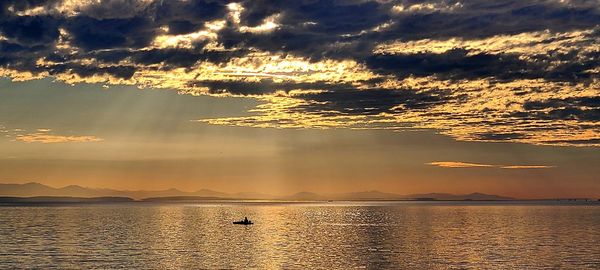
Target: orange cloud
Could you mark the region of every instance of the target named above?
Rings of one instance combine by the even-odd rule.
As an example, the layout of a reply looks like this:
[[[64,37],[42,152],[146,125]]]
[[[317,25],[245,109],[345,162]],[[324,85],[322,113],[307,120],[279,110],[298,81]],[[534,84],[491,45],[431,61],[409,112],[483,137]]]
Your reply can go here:
[[[538,165],[513,165],[509,166],[503,166],[500,168],[507,169],[540,169],[553,168],[556,166]]]
[[[86,142],[98,142],[104,140],[94,136],[73,136],[51,135],[43,133],[33,133],[31,134],[17,135],[15,140],[30,143],[42,143],[46,144],[51,143],[62,143],[75,142],[79,143]]]
[[[495,165],[484,164],[472,163],[461,162],[451,161],[442,161],[438,162],[431,162],[426,164],[430,165],[447,168],[460,168],[479,167],[494,167]]]
[[[427,163],[425,164],[429,165],[446,168],[469,168],[478,167],[491,168],[512,169],[542,169],[553,168],[556,166],[540,165],[499,165],[489,164],[471,163],[456,161],[438,161],[434,162]]]

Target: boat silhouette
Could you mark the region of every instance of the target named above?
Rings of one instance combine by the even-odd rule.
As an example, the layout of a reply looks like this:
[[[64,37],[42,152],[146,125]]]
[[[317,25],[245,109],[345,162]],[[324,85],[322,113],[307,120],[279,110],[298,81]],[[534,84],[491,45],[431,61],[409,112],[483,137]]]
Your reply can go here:
[[[238,221],[234,221],[233,224],[240,225],[251,225],[254,223],[246,218],[248,217],[246,217],[242,220]]]

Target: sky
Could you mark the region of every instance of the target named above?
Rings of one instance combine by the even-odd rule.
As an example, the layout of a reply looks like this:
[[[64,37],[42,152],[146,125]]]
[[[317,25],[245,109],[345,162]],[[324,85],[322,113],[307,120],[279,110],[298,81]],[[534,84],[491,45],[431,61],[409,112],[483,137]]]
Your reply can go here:
[[[479,0],[461,1],[353,0],[307,1],[115,0],[9,0],[0,2],[0,183],[38,182],[58,187],[74,184],[90,187],[143,190],[175,188],[190,191],[205,188],[228,192],[253,192],[288,194],[303,191],[326,193],[377,190],[402,194],[434,192],[462,193],[483,192],[523,198],[600,197],[600,6],[596,0]]]

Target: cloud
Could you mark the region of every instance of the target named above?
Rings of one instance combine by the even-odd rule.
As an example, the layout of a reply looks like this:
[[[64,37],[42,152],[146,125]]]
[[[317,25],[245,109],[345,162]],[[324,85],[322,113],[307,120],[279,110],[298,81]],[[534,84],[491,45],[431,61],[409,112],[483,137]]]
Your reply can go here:
[[[157,88],[167,88],[196,95],[243,96],[261,99],[265,103],[254,109],[251,116],[199,120],[210,124],[282,128],[346,128],[402,130],[411,129],[432,129],[459,140],[581,146],[600,146],[600,108],[594,98],[600,95],[600,13],[596,0],[457,1],[451,0],[408,1],[404,0],[381,1],[369,0],[266,1],[260,0],[232,2],[217,0],[166,1],[158,0],[27,0],[0,1],[0,75],[23,81],[51,76],[71,84],[84,83],[123,84]]]
[[[528,101],[523,104],[525,111],[516,114],[519,116],[541,119],[560,120],[567,120],[572,119],[592,121],[595,122],[600,121],[600,96],[585,96],[583,97],[553,98],[540,101]]]
[[[429,165],[447,168],[464,168],[483,167],[494,167],[495,165],[484,164],[474,163],[459,162],[453,161],[440,161],[436,162],[431,162],[426,164]]]
[[[445,168],[490,168],[513,169],[544,169],[553,168],[556,166],[540,165],[500,165],[488,164],[472,163],[456,161],[437,161],[435,162],[426,163],[426,165],[430,165]]]
[[[68,19],[64,27],[69,34],[70,43],[86,51],[101,49],[122,48],[143,48],[151,43],[158,30],[153,24],[150,18],[140,17],[103,19],[98,19],[85,16],[78,16]]]
[[[504,80],[544,78],[545,67],[535,62],[530,62],[520,59],[518,55],[509,54],[497,55],[482,53],[473,53],[469,51],[461,49],[453,49],[440,54],[434,53],[397,54],[393,55],[385,54],[371,56],[365,61],[368,67],[381,73],[394,75],[401,78],[412,76],[425,77],[434,75],[439,78],[446,79],[466,79],[489,78]]]
[[[48,134],[45,132],[40,132],[36,133],[18,135],[14,138],[18,141],[29,143],[41,143],[45,144],[56,143],[77,143],[98,142],[104,140],[94,136],[74,136],[52,135]]]
[[[513,165],[509,166],[503,166],[500,168],[507,169],[541,169],[554,168],[555,166],[537,165]]]

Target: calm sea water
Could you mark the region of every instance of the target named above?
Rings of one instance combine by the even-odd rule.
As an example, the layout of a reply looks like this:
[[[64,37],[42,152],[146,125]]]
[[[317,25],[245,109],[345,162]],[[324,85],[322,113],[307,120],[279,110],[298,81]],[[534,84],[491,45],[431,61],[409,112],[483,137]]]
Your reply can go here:
[[[347,269],[351,268],[390,269],[600,269],[600,205],[445,203],[397,203],[326,203],[304,204],[258,203],[146,204],[71,205],[65,206],[0,206],[0,269],[23,268],[54,269],[200,269],[247,268],[270,269]],[[234,225],[230,222],[245,216],[255,221],[255,225],[249,226]]]

